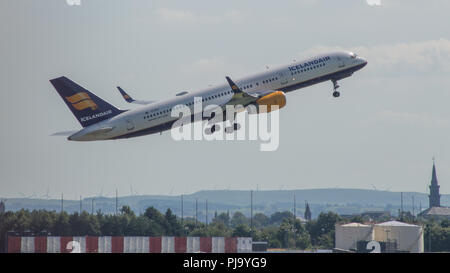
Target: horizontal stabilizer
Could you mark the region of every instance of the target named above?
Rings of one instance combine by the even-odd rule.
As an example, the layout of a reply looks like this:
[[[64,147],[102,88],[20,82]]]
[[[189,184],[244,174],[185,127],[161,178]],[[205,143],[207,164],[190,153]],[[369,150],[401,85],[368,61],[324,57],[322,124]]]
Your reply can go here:
[[[135,100],[128,94],[119,86],[117,86],[117,88],[126,102],[131,103],[139,104],[143,105],[147,105],[150,104],[157,102],[155,101],[151,101]]]
[[[68,136],[73,134],[79,131],[75,130],[76,131],[71,130],[73,131],[65,131],[53,133],[51,136]]]
[[[101,128],[97,130],[87,133],[86,135],[96,135],[110,132],[111,131],[115,128],[113,127],[103,127],[105,128]]]

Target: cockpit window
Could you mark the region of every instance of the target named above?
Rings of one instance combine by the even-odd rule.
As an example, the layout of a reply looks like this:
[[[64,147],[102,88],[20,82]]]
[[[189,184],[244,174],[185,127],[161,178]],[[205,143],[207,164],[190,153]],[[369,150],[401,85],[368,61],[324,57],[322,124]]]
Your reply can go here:
[[[357,56],[355,53],[351,52],[350,53],[350,57],[352,58],[356,58]]]

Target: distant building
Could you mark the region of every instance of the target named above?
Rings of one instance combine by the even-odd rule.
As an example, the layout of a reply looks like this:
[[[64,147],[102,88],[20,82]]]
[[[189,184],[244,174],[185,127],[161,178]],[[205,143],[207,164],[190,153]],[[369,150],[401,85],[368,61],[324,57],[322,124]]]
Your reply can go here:
[[[440,200],[439,187],[436,173],[436,169],[434,161],[433,162],[432,174],[431,185],[428,187],[430,188],[429,203],[429,208],[423,211],[418,215],[419,217],[430,218],[440,219],[445,218],[450,219],[450,208],[448,207],[442,207],[440,204]]]
[[[430,190],[429,201],[429,208],[436,207],[440,207],[440,196],[439,191],[440,185],[439,187],[436,173],[435,163],[433,162],[432,176],[431,185],[429,186]]]
[[[304,219],[306,219],[308,221],[312,220],[311,219],[311,213],[310,208],[308,203],[306,203],[306,206],[304,215]]]
[[[302,223],[304,224],[308,222],[309,221],[304,218],[300,216],[298,216],[297,215],[296,220],[298,220]]]
[[[364,252],[378,251],[383,252],[397,252],[420,253],[424,252],[424,246],[423,227],[395,221],[386,222],[377,224],[369,224],[351,223],[343,225],[335,224],[335,248],[338,250]],[[380,246],[377,250],[375,245]]]
[[[0,213],[4,213],[5,211],[5,204],[3,200],[1,200],[0,203]]]
[[[366,219],[371,222],[376,221],[384,220],[389,219],[391,218],[391,214],[390,211],[367,211],[360,214],[363,219]]]
[[[445,218],[450,219],[450,208],[446,207],[432,207],[420,213],[419,216],[421,217],[430,219],[431,218],[440,219],[444,219]]]

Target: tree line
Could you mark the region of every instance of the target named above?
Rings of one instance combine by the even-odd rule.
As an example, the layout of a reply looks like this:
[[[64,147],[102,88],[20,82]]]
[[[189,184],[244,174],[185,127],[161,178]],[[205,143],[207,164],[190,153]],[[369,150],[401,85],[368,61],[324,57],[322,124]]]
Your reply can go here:
[[[269,216],[262,213],[257,213],[251,218],[238,211],[231,214],[223,212],[218,215],[217,211],[210,223],[203,223],[189,217],[182,219],[173,214],[169,208],[164,214],[153,207],[147,208],[143,214],[137,215],[127,206],[123,206],[117,215],[103,214],[100,210],[95,214],[91,214],[85,211],[72,213],[38,210],[22,210],[14,212],[9,211],[0,214],[0,253],[5,251],[7,233],[12,232],[19,235],[84,236],[189,236],[208,237],[212,236],[225,237],[252,237],[254,241],[262,241],[267,242],[269,248],[311,249],[316,248],[330,249],[334,247],[335,233],[335,224],[364,220],[357,217],[350,219],[343,219],[338,214],[331,212],[321,213],[318,217],[305,223],[295,218],[290,211],[276,212]],[[425,248],[431,246],[433,251],[450,251],[450,220],[430,221],[422,223],[425,227]],[[411,222],[418,221],[401,217],[403,221]]]

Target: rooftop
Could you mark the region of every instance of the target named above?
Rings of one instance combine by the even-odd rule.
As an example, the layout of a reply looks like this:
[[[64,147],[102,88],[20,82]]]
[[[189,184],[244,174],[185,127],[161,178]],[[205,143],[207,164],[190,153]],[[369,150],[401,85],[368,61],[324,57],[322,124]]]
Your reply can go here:
[[[450,216],[450,208],[448,207],[433,207],[426,210],[421,213],[422,216],[430,216],[434,215],[439,216]]]
[[[370,227],[370,225],[367,225],[359,223],[348,223],[350,224],[341,225],[344,227]]]
[[[387,222],[376,224],[376,226],[406,226],[417,227],[417,225],[409,224],[397,221],[389,221]]]

